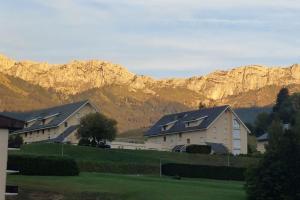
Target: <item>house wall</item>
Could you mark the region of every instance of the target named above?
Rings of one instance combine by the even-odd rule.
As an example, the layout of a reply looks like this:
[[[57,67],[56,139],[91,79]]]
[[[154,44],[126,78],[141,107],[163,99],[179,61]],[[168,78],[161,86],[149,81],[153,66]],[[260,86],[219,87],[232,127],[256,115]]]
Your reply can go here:
[[[188,145],[188,138],[190,142],[189,144],[205,144],[205,142],[220,143],[224,144],[228,148],[230,152],[232,152],[233,142],[233,138],[232,134],[233,130],[233,124],[234,114],[229,110],[227,110],[206,130],[181,133],[181,137],[179,137],[179,133],[174,134],[157,136],[153,137],[147,137],[147,144],[151,146],[152,143],[154,147],[155,146],[159,145],[161,146],[160,150],[166,150],[170,151],[177,145]],[[240,122],[241,153],[242,154],[247,154],[247,136],[248,134],[246,129]],[[166,141],[164,141],[164,137],[166,137]]]
[[[241,134],[241,154],[247,154],[248,152],[248,137],[249,133],[245,127],[241,125],[240,124],[241,130],[240,128]]]
[[[229,111],[225,111],[212,125],[212,126],[207,129],[207,137],[206,142],[218,143],[222,143],[225,146],[230,150],[232,149],[232,124],[233,114]]]
[[[7,158],[8,140],[8,130],[6,129],[0,129],[0,200],[4,200],[5,198],[6,178]]]
[[[205,144],[206,138],[206,131],[197,131],[193,132],[189,132],[181,133],[181,137],[180,138],[180,133],[167,135],[163,136],[159,136],[151,137],[147,138],[147,145],[149,146],[153,146],[157,147],[157,145],[160,145],[162,147],[158,150],[163,150],[170,151],[177,145],[183,145],[188,144],[188,140],[189,140],[189,144]],[[166,141],[164,141],[164,137],[166,137]]]
[[[237,119],[234,115],[230,110],[226,110],[228,111],[225,111],[207,131],[207,142],[220,143],[224,144],[231,153],[233,153],[233,130],[234,132],[233,121],[235,119]],[[240,134],[240,153],[243,154],[247,154],[247,149],[248,151],[247,145],[248,141],[247,143],[248,134],[247,130],[239,121],[239,128],[234,130],[239,130]]]
[[[111,143],[110,142],[111,148],[116,149],[123,149],[138,150],[142,150],[146,149],[146,148],[145,144],[136,143],[122,142],[117,141],[113,141]]]
[[[265,145],[269,144],[268,143],[268,141],[257,141],[257,151],[259,151],[261,153],[265,153],[266,149],[265,150]]]
[[[29,143],[47,140],[50,139],[55,138],[61,134],[68,128],[71,126],[75,125],[79,125],[80,121],[81,118],[86,115],[90,113],[94,113],[97,112],[94,107],[89,104],[87,104],[69,118],[63,123],[57,127],[44,130],[44,134],[42,130],[30,132],[27,132],[27,136],[26,137],[24,132],[20,135],[23,137],[24,143]],[[78,143],[78,138],[76,134],[78,132],[74,131],[67,139],[68,142],[74,143]],[[67,127],[65,127],[65,122],[67,122]]]

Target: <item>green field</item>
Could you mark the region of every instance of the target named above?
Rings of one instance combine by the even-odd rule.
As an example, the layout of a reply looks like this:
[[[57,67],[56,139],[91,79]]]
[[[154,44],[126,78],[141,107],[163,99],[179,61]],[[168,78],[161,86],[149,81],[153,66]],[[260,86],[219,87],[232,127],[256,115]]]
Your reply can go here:
[[[77,177],[50,177],[28,176],[20,176],[16,175],[8,177],[8,183],[20,185],[21,191],[18,197],[12,199],[19,200],[101,200],[186,200],[245,200],[246,196],[244,191],[242,182],[209,180],[205,179],[188,179],[176,180],[165,177],[144,176],[122,175],[111,174],[91,173],[81,173],[81,175]]]
[[[234,156],[211,155],[195,154],[181,153],[139,150],[102,149],[90,147],[68,145],[54,144],[31,144],[22,146],[21,151],[14,151],[9,153],[20,154],[27,153],[31,154],[50,155],[61,155],[63,150],[63,155],[69,156],[75,159],[78,163],[82,171],[103,172],[138,174],[159,174],[159,162],[166,163],[170,162],[207,165],[227,165],[229,159],[230,166],[245,167],[258,161],[257,158]]]

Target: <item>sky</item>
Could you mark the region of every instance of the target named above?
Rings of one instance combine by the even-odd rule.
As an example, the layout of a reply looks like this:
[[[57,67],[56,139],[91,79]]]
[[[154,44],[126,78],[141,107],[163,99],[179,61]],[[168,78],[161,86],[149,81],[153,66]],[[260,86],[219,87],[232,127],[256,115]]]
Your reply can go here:
[[[17,60],[30,60],[54,63],[66,63],[72,60],[82,60],[95,59],[104,60],[123,65],[132,72],[143,75],[149,75],[157,78],[176,77],[187,77],[207,74],[217,70],[225,70],[244,65],[257,64],[272,66],[286,66],[296,63],[300,63],[300,0],[154,0],[0,0],[0,53]]]

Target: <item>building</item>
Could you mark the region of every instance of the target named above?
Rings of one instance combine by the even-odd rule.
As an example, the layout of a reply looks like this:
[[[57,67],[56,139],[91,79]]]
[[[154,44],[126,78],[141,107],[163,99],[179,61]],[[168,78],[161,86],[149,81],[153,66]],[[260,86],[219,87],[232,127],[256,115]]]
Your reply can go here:
[[[236,155],[237,154],[247,154],[247,137],[250,132],[243,122],[231,108],[229,105],[215,107],[202,109],[163,116],[160,120],[145,133],[148,145],[153,144],[155,146],[159,145],[159,150],[174,151],[179,151],[189,145],[193,144],[210,145],[215,153],[221,153],[222,149]]]
[[[6,174],[14,172],[15,171],[7,169],[7,157],[8,145],[9,131],[19,129],[23,127],[24,123],[21,121],[9,118],[5,116],[0,116],[0,166],[0,200],[4,200],[5,199],[5,195],[16,195],[18,190],[17,186],[7,186],[6,183]]]
[[[80,119],[87,114],[92,113],[98,112],[97,108],[93,104],[87,100],[86,101],[77,102],[59,106],[28,112],[4,112],[0,114],[11,118],[20,120],[25,122],[24,127],[20,130],[16,130],[11,134],[20,134],[23,138],[25,144],[44,141],[51,142],[66,142],[74,144],[78,144],[79,138],[77,134],[77,130],[80,123]]]
[[[265,133],[263,134],[255,139],[257,139],[257,151],[259,151],[261,153],[265,153],[266,149],[266,144],[267,146],[269,138],[269,134],[267,133]]]
[[[268,145],[270,137],[270,134],[267,132],[265,132],[265,133],[256,138],[257,142],[257,151],[261,153],[265,153],[266,149],[267,144]],[[288,123],[283,123],[282,126],[283,130],[289,130],[291,127],[292,126]]]

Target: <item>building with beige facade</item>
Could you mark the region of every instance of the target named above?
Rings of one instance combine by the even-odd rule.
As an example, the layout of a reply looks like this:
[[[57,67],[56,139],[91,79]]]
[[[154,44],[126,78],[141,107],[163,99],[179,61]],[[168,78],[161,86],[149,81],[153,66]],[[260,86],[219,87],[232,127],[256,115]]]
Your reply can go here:
[[[258,137],[257,138],[257,151],[261,153],[265,153],[266,149],[267,144],[268,146],[269,135],[268,133],[264,133],[264,134]]]
[[[90,102],[87,100],[85,101],[77,102],[54,107],[45,109],[28,112],[4,112],[0,114],[16,119],[21,120],[25,122],[23,129],[15,131],[11,134],[18,134],[22,136],[25,144],[44,141],[47,142],[62,142],[66,143],[77,144],[80,138],[78,137],[77,130],[80,123],[80,119],[90,113],[98,112],[98,109]]]
[[[164,116],[153,126],[145,134],[148,146],[159,146],[159,150],[172,151],[184,151],[185,147],[192,144],[207,145],[211,146],[214,153],[231,153],[235,155],[242,154],[247,154],[247,137],[250,132],[249,130],[235,112],[227,105],[221,106],[209,108],[205,108],[197,110],[173,114]]]
[[[23,122],[21,121],[16,120],[3,116],[0,115],[0,200],[4,200],[5,199],[5,195],[17,195],[18,186],[7,186],[6,183],[6,177],[7,173],[11,173],[15,171],[7,169],[7,159],[8,145],[9,131],[19,129],[23,126]]]

